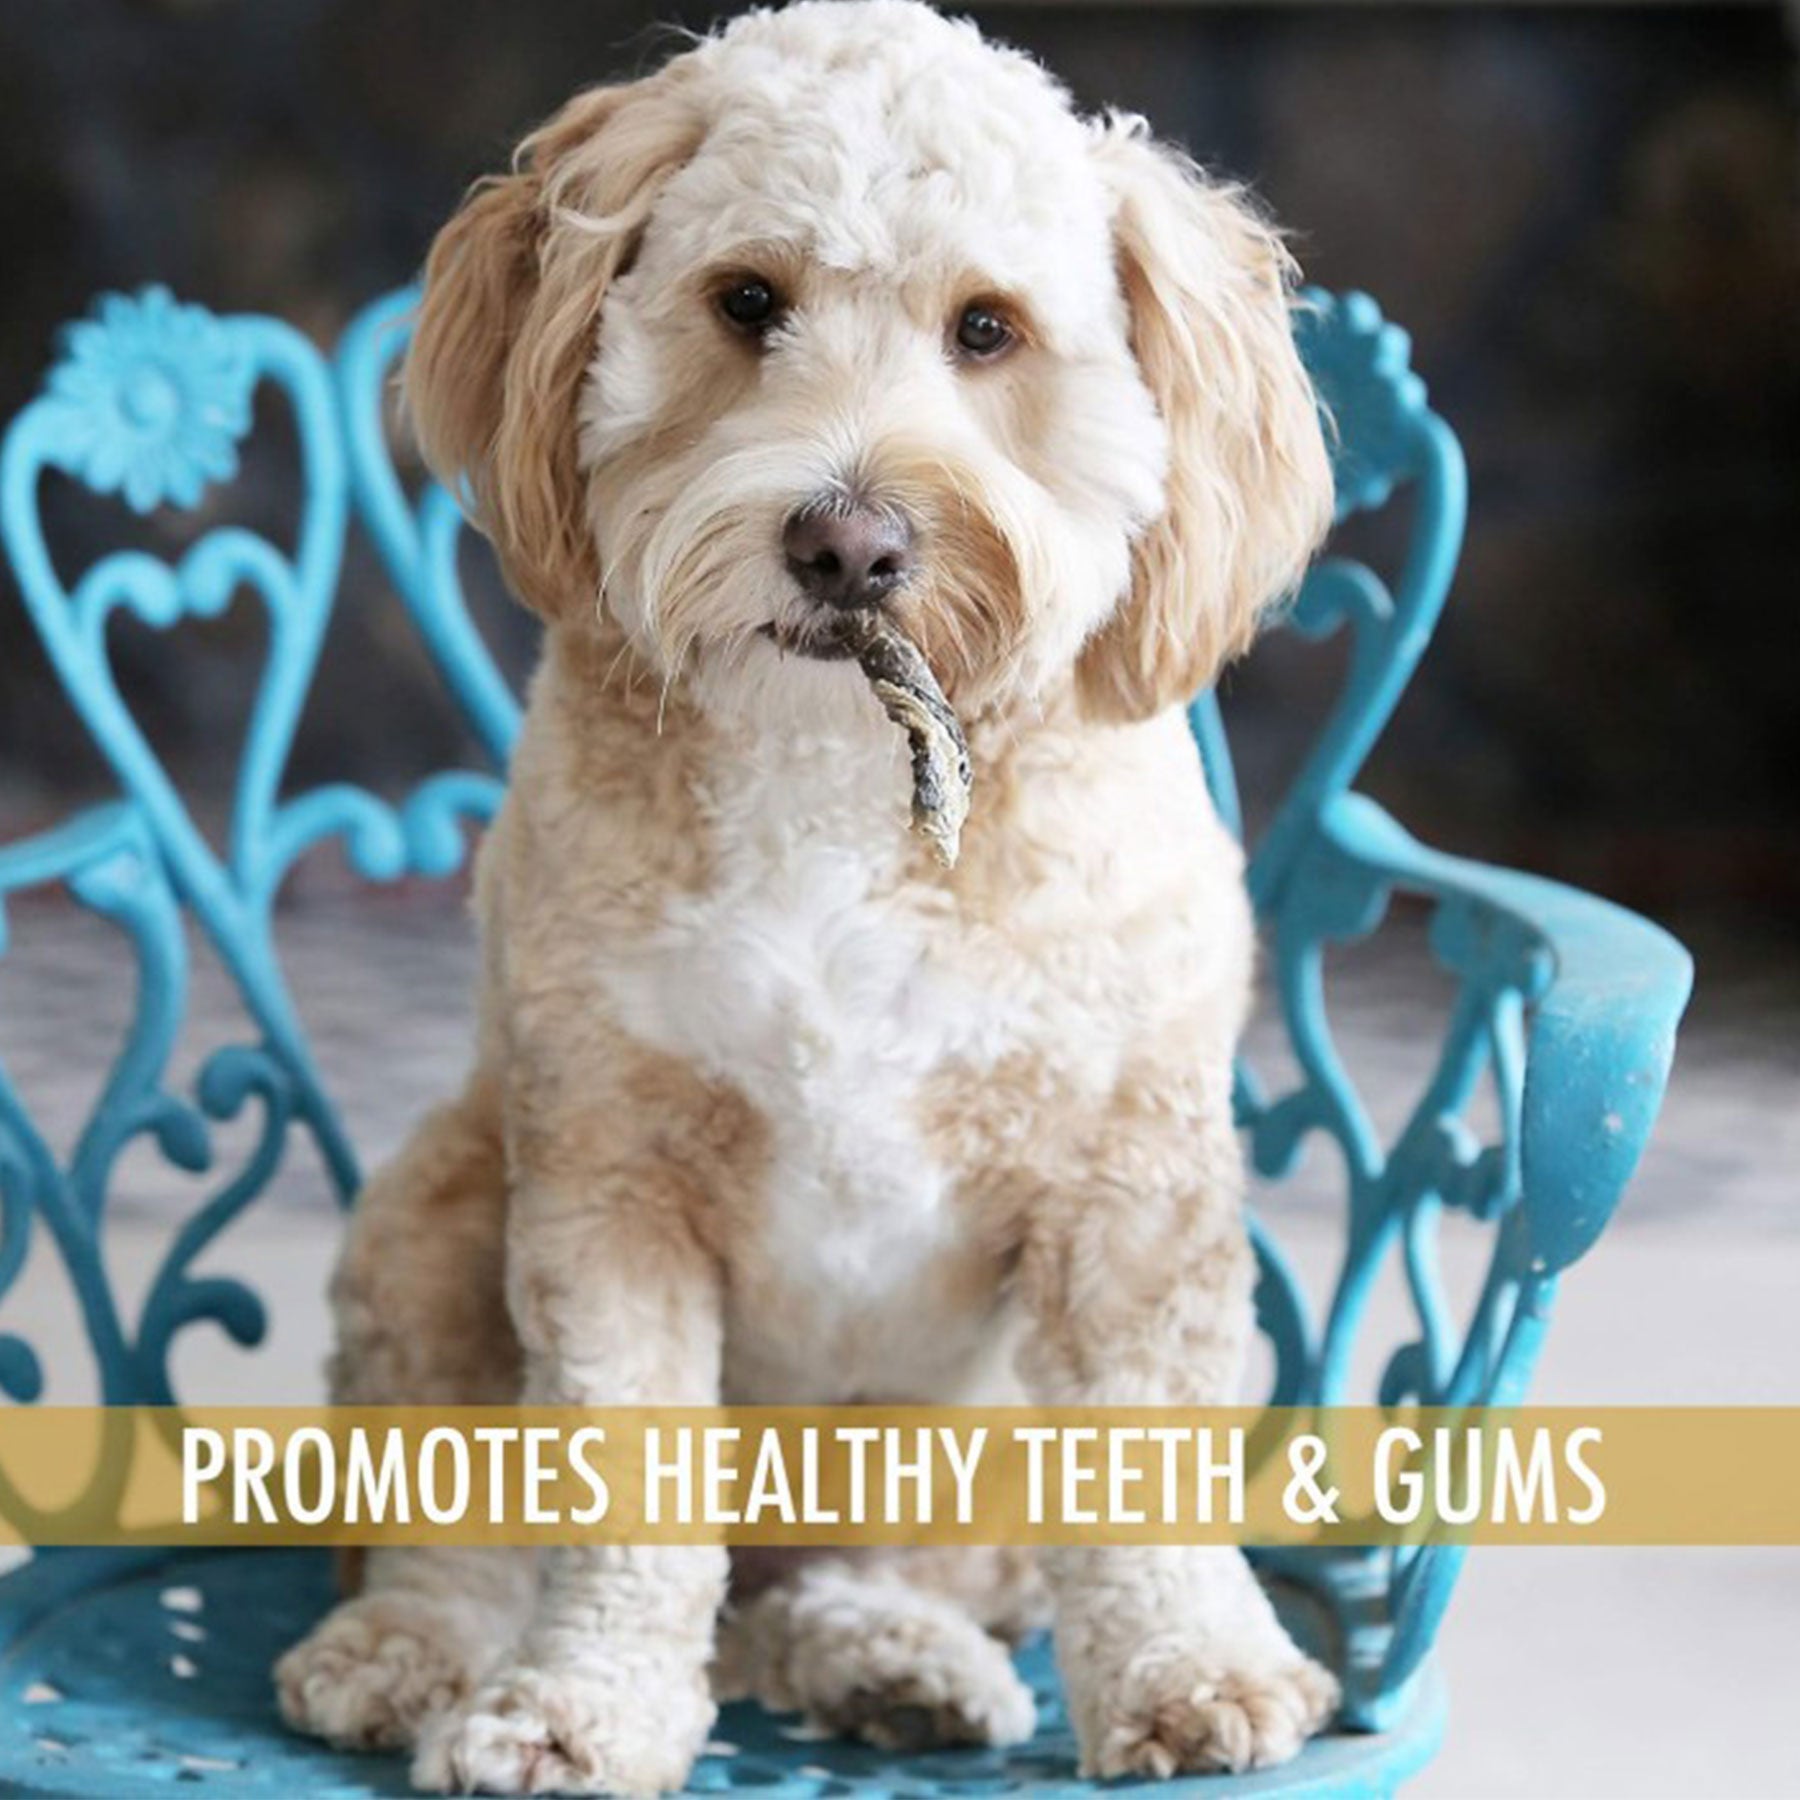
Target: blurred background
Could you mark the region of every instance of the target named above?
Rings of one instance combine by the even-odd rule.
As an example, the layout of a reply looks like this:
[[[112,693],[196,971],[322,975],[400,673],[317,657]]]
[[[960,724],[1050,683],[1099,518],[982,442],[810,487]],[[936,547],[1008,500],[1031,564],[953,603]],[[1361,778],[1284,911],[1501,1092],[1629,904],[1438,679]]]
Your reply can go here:
[[[1042,55],[1086,103],[1135,107],[1209,163],[1253,181],[1290,229],[1312,280],[1368,290],[1415,336],[1417,364],[1470,456],[1474,521],[1450,613],[1367,779],[1407,820],[1452,846],[1576,879],[1651,910],[1800,933],[1800,302],[1794,22],[1777,5],[1004,6],[973,9],[990,28]],[[326,343],[362,301],[410,278],[460,192],[578,84],[644,65],[669,47],[655,23],[705,26],[717,9],[673,0],[16,0],[0,9],[0,413],[30,397],[59,326],[99,291],[157,280],[216,309],[276,312]],[[422,660],[395,642],[361,654],[386,619],[349,599],[297,775],[381,778],[417,748],[432,762],[458,751]],[[0,759],[9,816],[54,811],[96,772],[16,608],[0,608]],[[124,671],[174,757],[204,760],[261,637],[248,611],[195,653],[143,636],[121,644]],[[1275,651],[1233,679],[1234,718],[1252,765],[1295,708],[1295,659]],[[527,623],[497,608],[491,620],[516,666],[529,655]],[[277,507],[287,471],[274,459],[265,474]]]
[[[1616,1229],[1570,1282],[1536,1394],[1551,1401],[1795,1401],[1800,1390],[1800,425],[1800,4],[1258,4],[976,6],[987,28],[1042,55],[1086,104],[1137,108],[1206,162],[1253,182],[1288,227],[1311,280],[1370,292],[1413,333],[1416,364],[1469,453],[1472,525],[1446,620],[1360,785],[1442,846],[1573,880],[1651,913],[1695,945],[1701,972],[1665,1119]],[[458,195],[576,86],[648,65],[715,9],[661,0],[0,0],[0,417],[33,395],[61,325],[100,292],[158,281],[217,310],[279,313],[327,346],[362,302],[410,279]],[[1443,1641],[1456,1706],[1447,1753],[1415,1790],[1426,1800],[1800,1794],[1800,1751],[1778,1721],[1791,1698],[1800,1561],[1789,1553],[1491,1552],[1475,1557]],[[351,905],[333,866],[301,869],[287,933],[293,982],[364,1152],[380,1155],[463,1061],[471,945],[455,897],[416,887]],[[345,778],[394,794],[426,768],[474,759],[366,544],[356,540],[291,775],[295,786]],[[0,963],[0,1053],[44,1118],[72,1130],[120,1026],[119,974],[101,932],[19,907],[18,954]],[[123,685],[202,814],[219,814],[266,636],[258,609],[244,605],[171,641],[123,620],[110,637]],[[314,1167],[239,1227],[240,1266],[275,1275],[277,1335],[263,1355],[195,1363],[208,1397],[303,1398],[316,1391],[332,1227]],[[0,841],[49,824],[111,788],[0,573]],[[1226,701],[1252,816],[1266,808],[1336,680],[1332,654],[1274,638],[1228,679]],[[1411,1095],[1441,1001],[1418,942],[1345,972],[1345,1055],[1379,1097]],[[241,480],[189,518],[152,520],[146,541],[163,551],[228,517],[272,528],[291,517],[295,462],[282,419],[262,419]],[[161,1255],[178,1188],[145,1164],[121,1193],[110,1228],[124,1279]],[[136,531],[121,510],[47,497],[71,567]],[[1342,1226],[1323,1180],[1282,1220],[1287,1243],[1324,1277]],[[468,552],[484,626],[510,671],[530,666],[533,629]],[[32,1271],[0,1300],[0,1319],[44,1342],[70,1327]],[[202,968],[195,1009],[211,1046],[230,994]]]

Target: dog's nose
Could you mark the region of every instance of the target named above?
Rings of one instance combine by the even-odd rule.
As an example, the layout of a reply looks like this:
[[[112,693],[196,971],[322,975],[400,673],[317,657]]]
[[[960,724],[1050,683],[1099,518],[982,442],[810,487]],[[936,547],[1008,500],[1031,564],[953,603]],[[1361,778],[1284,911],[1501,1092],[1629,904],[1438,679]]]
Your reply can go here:
[[[789,569],[804,592],[819,603],[847,609],[872,606],[900,587],[912,571],[912,530],[899,514],[857,502],[842,508],[803,509],[788,518],[782,535]]]

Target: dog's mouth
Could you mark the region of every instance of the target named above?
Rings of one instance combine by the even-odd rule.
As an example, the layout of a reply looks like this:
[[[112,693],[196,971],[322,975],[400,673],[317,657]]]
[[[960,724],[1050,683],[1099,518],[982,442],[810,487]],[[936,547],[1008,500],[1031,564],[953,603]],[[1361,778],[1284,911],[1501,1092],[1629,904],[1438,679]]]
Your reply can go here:
[[[758,629],[779,647],[820,661],[854,660],[889,720],[905,732],[910,750],[913,782],[912,821],[945,868],[954,867],[959,853],[961,828],[968,813],[973,774],[965,732],[920,649],[879,605],[836,610],[795,634],[784,630],[772,621]]]
[[[758,627],[758,633],[784,652],[819,661],[844,661],[856,656],[855,642],[859,633],[847,627],[847,621],[858,615],[840,612],[823,619],[811,620],[800,626],[791,626],[772,620]],[[874,617],[880,609],[868,608],[857,611]]]

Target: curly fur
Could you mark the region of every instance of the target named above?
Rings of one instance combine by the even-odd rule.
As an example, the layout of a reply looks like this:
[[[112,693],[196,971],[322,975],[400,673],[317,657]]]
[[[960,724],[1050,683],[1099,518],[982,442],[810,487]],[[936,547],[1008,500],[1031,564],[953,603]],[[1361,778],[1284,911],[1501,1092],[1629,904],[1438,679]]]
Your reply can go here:
[[[427,458],[466,490],[517,591],[549,625],[507,803],[483,850],[477,890],[485,953],[475,1074],[363,1195],[335,1285],[340,1399],[597,1403],[1001,1399],[1198,1403],[1235,1398],[1249,1330],[1251,1277],[1229,1079],[1253,958],[1238,848],[1213,816],[1179,709],[1297,577],[1328,520],[1329,481],[1316,410],[1288,333],[1289,257],[1248,201],[1122,119],[1083,120],[1038,66],[909,0],[814,1],[741,19],[638,83],[582,94],[526,142],[512,172],[477,188],[433,248],[406,387]],[[912,1734],[1003,1742],[1029,1731],[1029,1705],[994,1637],[1034,1615],[1036,1587],[1021,1558],[921,1556],[804,1561],[728,1598],[719,1550],[560,1548],[543,1558],[376,1551],[365,1587],[282,1662],[289,1720],[340,1743],[413,1743],[425,1787],[647,1794],[680,1785],[714,1718],[709,1676],[884,1743]],[[1333,1683],[1290,1644],[1234,1551],[1097,1549],[1056,1552],[1042,1565],[1086,1768],[1104,1774],[1254,1766],[1292,1754],[1335,1704]],[[854,494],[911,518],[918,568],[893,604],[966,717],[978,784],[961,864],[947,875],[908,832],[905,751],[853,669],[781,650],[809,612],[780,549],[787,514]],[[779,289],[787,308],[758,343],[720,318],[720,286],[750,272]],[[955,353],[955,319],[976,300],[1012,321],[1011,352],[979,366]]]

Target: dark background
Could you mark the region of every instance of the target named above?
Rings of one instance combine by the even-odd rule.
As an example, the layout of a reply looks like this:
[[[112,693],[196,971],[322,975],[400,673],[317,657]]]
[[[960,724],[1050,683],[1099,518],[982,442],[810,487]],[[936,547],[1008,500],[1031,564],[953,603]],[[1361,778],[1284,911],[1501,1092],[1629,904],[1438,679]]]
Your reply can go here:
[[[1473,506],[1468,546],[1446,623],[1363,783],[1446,846],[1567,876],[1684,924],[1750,922],[1800,937],[1800,287],[1794,43],[1777,6],[982,6],[988,28],[1043,55],[1086,103],[1135,107],[1207,161],[1252,180],[1295,234],[1310,279],[1370,291],[1414,333],[1417,363],[1470,455]],[[328,344],[360,302],[409,278],[461,190],[578,85],[654,62],[670,45],[651,21],[704,26],[710,8],[564,0],[0,0],[0,413],[24,403],[49,362],[55,329],[99,292],[160,280],[215,309],[277,312]],[[467,752],[364,548],[356,548],[294,775],[391,785],[418,768]],[[253,606],[168,645],[128,621],[115,627],[116,661],[157,742],[203,790],[227,773],[263,628]],[[46,671],[11,589],[0,586],[0,834],[47,822],[108,783]],[[1326,676],[1316,652],[1273,643],[1230,680],[1229,702],[1252,789],[1267,790],[1313,717]],[[255,523],[290,506],[291,456],[273,420],[224,506]],[[117,540],[126,514],[54,501],[77,560]],[[499,606],[484,616],[512,666],[529,661],[529,625]]]

